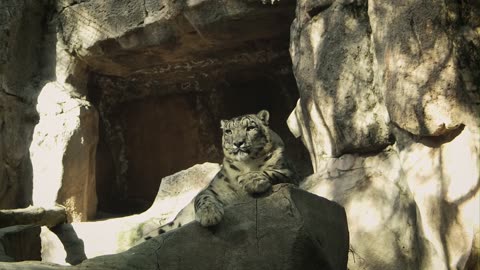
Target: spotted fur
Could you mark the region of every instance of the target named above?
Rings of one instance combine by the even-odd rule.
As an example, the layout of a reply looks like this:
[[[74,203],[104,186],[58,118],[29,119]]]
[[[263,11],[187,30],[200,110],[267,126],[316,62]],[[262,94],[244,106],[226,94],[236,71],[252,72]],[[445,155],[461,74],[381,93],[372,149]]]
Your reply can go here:
[[[269,113],[265,109],[256,114],[251,114],[221,121],[222,134],[222,145],[224,156],[222,167],[208,186],[194,198],[194,210],[187,207],[180,212],[173,222],[163,226],[158,230],[159,234],[179,227],[193,220],[193,215],[202,226],[211,226],[217,224],[222,220],[225,207],[246,196],[267,191],[273,185],[279,183],[287,183],[298,184],[296,175],[285,155],[283,142],[279,136],[268,127]],[[145,239],[156,235],[153,234]]]
[[[280,137],[268,127],[269,113],[265,109],[256,114],[251,114],[221,121],[221,127],[223,132],[222,141],[224,156],[222,168],[213,179],[209,186],[197,195],[194,202],[196,220],[203,226],[210,226],[218,224],[222,219],[224,211],[224,207],[236,201],[242,197],[267,191],[272,185],[280,183],[289,183],[298,184],[296,176],[287,159],[284,152],[284,144]]]

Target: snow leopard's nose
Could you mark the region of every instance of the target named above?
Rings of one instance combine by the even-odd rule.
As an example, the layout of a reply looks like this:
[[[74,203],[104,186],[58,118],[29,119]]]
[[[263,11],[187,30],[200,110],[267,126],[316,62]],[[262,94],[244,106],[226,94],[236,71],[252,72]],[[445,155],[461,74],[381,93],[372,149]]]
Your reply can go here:
[[[245,141],[243,139],[242,141],[238,141],[233,143],[237,148],[240,148],[244,146],[245,145]]]

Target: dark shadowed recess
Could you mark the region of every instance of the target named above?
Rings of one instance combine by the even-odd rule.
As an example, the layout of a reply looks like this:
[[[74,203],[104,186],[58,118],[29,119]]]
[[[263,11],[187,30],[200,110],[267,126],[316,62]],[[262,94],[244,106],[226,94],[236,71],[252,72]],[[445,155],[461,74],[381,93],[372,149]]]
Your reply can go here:
[[[286,124],[286,120],[293,109],[298,98],[295,80],[286,62],[281,75],[271,67],[262,66],[260,70],[248,68],[226,72],[205,85],[200,84],[202,91],[182,92],[177,94],[172,91],[165,95],[159,94],[151,94],[141,98],[124,101],[118,104],[110,104],[107,112],[101,113],[100,138],[97,153],[97,190],[99,201],[99,211],[121,214],[130,214],[147,209],[155,197],[162,178],[199,163],[208,162],[221,162],[222,157],[220,120],[244,114],[255,113],[266,108],[271,114],[270,125],[284,140],[287,146],[287,150],[300,173],[304,175],[311,173],[310,163],[308,154],[302,143],[291,135]],[[117,155],[123,155],[128,163],[120,182],[123,186],[117,186],[119,177],[122,172],[116,168],[122,161],[116,160]],[[96,103],[102,108],[97,99]]]
[[[99,212],[126,215],[141,212],[150,206],[156,195],[162,178],[199,163],[222,161],[220,120],[251,113],[266,109],[270,111],[271,126],[284,140],[291,158],[301,175],[308,175],[312,171],[308,153],[302,143],[291,135],[285,122],[299,98],[296,82],[292,72],[289,51],[289,26],[292,19],[294,4],[287,15],[283,14],[277,27],[284,30],[267,31],[260,29],[266,36],[252,34],[252,39],[239,38],[227,46],[221,42],[209,44],[208,48],[195,48],[195,53],[169,48],[172,61],[165,60],[162,50],[157,50],[160,55],[150,58],[142,65],[145,55],[141,50],[116,52],[122,59],[116,63],[136,63],[138,70],[123,74],[113,75],[96,67],[90,73],[88,86],[90,100],[99,111],[100,119],[100,137],[97,151],[96,174]],[[254,24],[250,20],[247,25],[254,31]],[[146,50],[149,54],[156,49],[151,47]],[[98,59],[93,62],[102,62]]]

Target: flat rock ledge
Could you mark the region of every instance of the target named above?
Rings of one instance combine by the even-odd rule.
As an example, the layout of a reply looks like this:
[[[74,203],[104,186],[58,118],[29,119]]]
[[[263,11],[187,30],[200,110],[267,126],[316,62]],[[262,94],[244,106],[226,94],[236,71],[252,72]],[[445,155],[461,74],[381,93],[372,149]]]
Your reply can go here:
[[[302,269],[307,270],[312,269],[346,270],[349,245],[349,236],[346,215],[343,207],[333,202],[289,185],[275,185],[270,194],[261,197],[248,199],[226,209],[224,219],[219,225],[209,228],[202,227],[196,222],[191,222],[178,229],[151,239],[122,253],[97,257],[85,261],[79,265],[68,267],[36,262],[0,263],[0,269],[111,269],[197,269],[219,270],[262,269]]]

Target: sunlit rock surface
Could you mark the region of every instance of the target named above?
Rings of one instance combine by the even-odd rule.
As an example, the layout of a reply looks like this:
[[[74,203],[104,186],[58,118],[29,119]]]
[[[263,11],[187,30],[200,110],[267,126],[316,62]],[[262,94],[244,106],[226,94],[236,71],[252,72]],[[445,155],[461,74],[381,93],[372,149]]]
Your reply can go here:
[[[351,245],[349,256],[349,269],[421,269],[418,264],[419,257],[418,234],[416,224],[416,211],[413,196],[408,187],[405,179],[401,177],[401,165],[397,154],[393,149],[389,150],[375,156],[362,156],[348,154],[338,158],[323,159],[324,164],[317,173],[310,176],[304,181],[301,187],[306,190],[337,202],[344,206],[349,220],[349,226]]]
[[[154,235],[158,235],[158,229],[163,225],[172,221],[177,214],[192,201],[196,194],[208,185],[220,168],[218,164],[207,163],[196,165],[190,168],[163,179],[155,201],[149,209],[141,214],[93,222],[76,222],[59,226],[51,231],[45,228],[42,229],[42,261],[60,264],[77,264],[87,258],[116,253],[124,251],[143,242],[145,238]]]
[[[383,93],[385,104],[392,122],[409,132],[416,135],[431,136],[442,135],[469,121],[472,114],[477,117],[472,110],[471,105],[479,102],[478,89],[480,58],[480,33],[478,28],[480,7],[474,1],[460,2],[435,1],[423,2],[408,0],[403,2],[379,1],[368,1],[368,7],[373,45],[374,70],[377,89]]]
[[[472,269],[477,264],[480,244],[479,214],[480,166],[479,108],[480,50],[480,6],[474,2],[412,1],[393,3],[389,1],[306,1],[297,1],[296,19],[292,25],[290,49],[294,71],[299,86],[300,98],[288,121],[291,131],[304,142],[310,153],[315,173],[304,181],[303,188],[338,202],[346,208],[351,235],[351,252],[349,258],[349,269],[465,269]]]
[[[58,203],[65,205],[70,221],[85,221],[94,217],[96,212],[96,202],[95,161],[96,147],[98,140],[98,115],[94,107],[84,99],[72,97],[70,93],[61,85],[57,83],[49,83],[43,89],[38,98],[37,110],[40,115],[40,120],[35,128],[32,143],[30,149],[33,166],[33,205],[49,208]]]
[[[298,1],[296,17],[291,28],[290,52],[293,64],[293,69],[299,88],[300,98],[294,111],[289,119],[289,125],[295,136],[301,136],[305,146],[309,149],[314,167],[318,166],[319,159],[323,156],[337,157],[343,153],[366,152],[381,149],[390,143],[388,125],[389,117],[378,88],[375,84],[372,52],[373,46],[370,36],[370,28],[366,3],[359,6],[345,4],[341,1]]]

